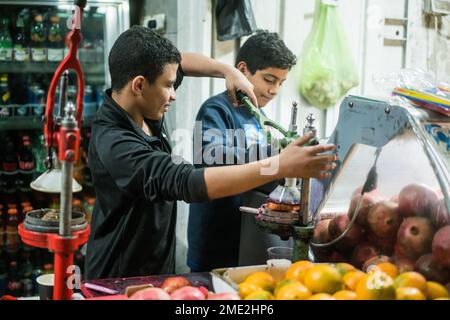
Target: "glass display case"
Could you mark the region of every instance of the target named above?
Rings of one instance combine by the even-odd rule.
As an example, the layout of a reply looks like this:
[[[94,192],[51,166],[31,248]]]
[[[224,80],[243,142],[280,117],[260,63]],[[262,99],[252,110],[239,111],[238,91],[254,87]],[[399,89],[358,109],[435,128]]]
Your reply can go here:
[[[47,92],[54,73],[60,62],[68,53],[68,44],[66,38],[71,28],[73,0],[9,1],[0,0],[0,150],[0,232],[0,295],[27,296],[36,295],[37,287],[35,281],[36,276],[43,272],[51,273],[53,259],[47,250],[32,248],[21,243],[16,227],[23,219],[26,213],[39,208],[48,208],[59,209],[59,194],[46,194],[30,190],[30,182],[45,171],[44,161],[46,154],[43,138],[43,116],[45,112]],[[127,0],[96,0],[87,2],[81,26],[82,41],[78,50],[78,58],[81,63],[85,80],[80,155],[74,166],[74,176],[83,187],[83,191],[74,195],[72,206],[78,211],[84,212],[89,220],[95,198],[91,180],[87,152],[89,142],[91,121],[104,96],[103,92],[110,83],[107,61],[108,52],[116,38],[129,27],[129,4]],[[69,76],[68,99],[75,102],[77,93],[76,76],[71,72]],[[78,251],[75,256],[75,263],[82,268],[84,264],[82,254]],[[8,289],[11,283],[17,290]],[[59,101],[57,88],[55,101]],[[59,109],[55,104],[56,116]]]
[[[0,130],[41,128],[47,91],[54,71],[67,52],[68,48],[66,37],[70,30],[73,5],[73,1],[0,1],[1,14],[0,19]],[[85,92],[83,118],[86,126],[103,99],[103,91],[109,83],[107,68],[107,55],[114,40],[121,32],[129,27],[129,14],[128,1],[116,0],[112,1],[89,1],[83,15],[82,30],[83,39],[79,46],[78,57],[82,66],[85,77]],[[71,81],[69,89],[69,99],[73,99],[77,92],[76,83]]]
[[[315,261],[348,262],[364,270],[377,261],[388,261],[396,264],[400,271],[419,271],[430,281],[437,281],[444,284],[450,282],[450,118],[423,109],[359,97],[351,96],[342,102],[338,123],[329,141],[337,146],[339,164],[332,178],[324,181],[313,180],[310,203],[310,209],[315,219],[315,234],[309,248]]]

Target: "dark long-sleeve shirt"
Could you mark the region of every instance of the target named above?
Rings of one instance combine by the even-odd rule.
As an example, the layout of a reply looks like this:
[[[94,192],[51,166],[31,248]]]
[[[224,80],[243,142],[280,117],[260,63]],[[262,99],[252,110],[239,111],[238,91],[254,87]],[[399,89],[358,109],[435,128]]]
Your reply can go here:
[[[149,137],[143,131],[111,97],[111,93],[108,89],[105,96],[105,102],[99,110],[93,123],[89,151],[89,159],[96,195],[86,259],[86,278],[90,279],[174,273],[175,259],[175,232],[177,213],[176,200],[193,201],[204,201],[208,199],[204,178],[204,169],[198,168],[186,163],[176,164],[170,154],[171,148],[162,122],[146,120],[154,135]]]

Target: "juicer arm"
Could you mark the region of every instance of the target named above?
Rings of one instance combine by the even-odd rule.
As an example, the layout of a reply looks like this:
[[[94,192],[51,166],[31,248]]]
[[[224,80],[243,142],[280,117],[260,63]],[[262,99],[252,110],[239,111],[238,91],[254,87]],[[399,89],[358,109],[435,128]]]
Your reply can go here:
[[[77,76],[78,93],[76,100],[76,120],[80,127],[81,126],[84,90],[84,82],[82,68],[77,56],[78,46],[82,39],[81,30],[81,24],[84,6],[86,5],[86,0],[75,0],[74,14],[72,20],[72,31],[69,33],[68,38],[70,42],[69,52],[57,68],[52,80],[48,91],[47,98],[44,122],[44,134],[47,148],[61,147],[59,128],[58,124],[55,123],[53,116],[56,88],[58,83],[65,70],[73,69]],[[64,156],[60,150],[59,157],[61,161]]]
[[[293,134],[291,133],[283,128],[283,127],[276,122],[270,119],[261,113],[258,108],[257,108],[252,104],[250,100],[243,92],[239,91],[237,93],[237,97],[239,101],[241,101],[244,105],[249,111],[257,120],[260,124],[261,128],[265,134],[267,132],[264,126],[268,126],[272,127],[277,130],[286,138]]]

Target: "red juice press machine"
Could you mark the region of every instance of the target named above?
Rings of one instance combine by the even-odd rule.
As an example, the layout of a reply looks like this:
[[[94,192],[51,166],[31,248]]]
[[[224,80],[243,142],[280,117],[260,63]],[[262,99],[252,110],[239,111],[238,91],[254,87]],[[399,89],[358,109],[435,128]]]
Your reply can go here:
[[[23,222],[19,226],[18,231],[21,238],[24,243],[33,247],[46,248],[54,253],[54,283],[53,300],[71,300],[74,285],[70,282],[73,270],[74,252],[83,244],[87,242],[90,229],[83,213],[72,212],[72,193],[82,190],[73,178],[73,167],[79,155],[79,148],[81,137],[80,133],[82,117],[84,89],[83,75],[80,63],[77,58],[78,46],[82,39],[81,26],[83,11],[86,5],[86,0],[74,0],[74,14],[72,20],[72,29],[68,36],[69,44],[69,52],[59,65],[52,79],[47,97],[44,124],[45,143],[48,151],[46,162],[47,171],[30,184],[34,190],[45,192],[60,192],[60,213],[48,209],[40,209],[28,212]],[[78,90],[76,105],[67,100],[68,75],[70,68],[76,73]],[[60,93],[59,99],[60,117],[54,117],[55,92],[57,88],[58,80]]]

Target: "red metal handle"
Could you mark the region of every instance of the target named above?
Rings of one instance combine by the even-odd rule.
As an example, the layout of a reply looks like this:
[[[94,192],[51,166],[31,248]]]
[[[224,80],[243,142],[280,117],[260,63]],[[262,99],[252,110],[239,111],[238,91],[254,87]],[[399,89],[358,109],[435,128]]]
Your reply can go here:
[[[76,72],[77,78],[78,91],[76,103],[76,119],[79,126],[81,128],[83,106],[84,84],[83,74],[80,62],[78,61],[77,56],[78,46],[82,39],[82,36],[80,31],[83,8],[76,6],[75,8],[75,12],[72,23],[73,23],[72,30],[68,36],[70,44],[68,54],[59,65],[52,79],[47,96],[45,115],[45,121],[44,132],[47,148],[56,147],[58,143],[58,137],[55,133],[58,131],[53,127],[55,126],[53,116],[56,88],[63,73],[66,70],[72,69]]]

